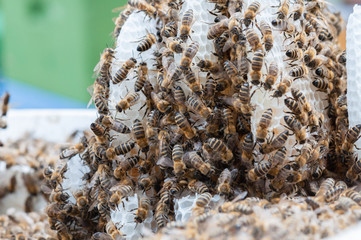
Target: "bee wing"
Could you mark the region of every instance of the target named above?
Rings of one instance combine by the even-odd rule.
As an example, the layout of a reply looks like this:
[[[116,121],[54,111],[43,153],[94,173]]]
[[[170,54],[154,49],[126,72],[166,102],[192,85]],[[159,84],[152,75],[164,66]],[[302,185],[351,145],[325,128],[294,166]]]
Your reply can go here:
[[[40,191],[46,194],[51,194],[52,190],[48,185],[42,184],[40,188],[42,190]]]
[[[62,154],[64,157],[65,158],[70,158],[74,156],[78,153],[78,150],[74,148],[70,148],[63,150]]]
[[[165,166],[171,168],[173,168],[173,164],[172,160],[169,157],[163,156],[162,157],[161,156],[157,162],[157,165]]]
[[[223,52],[227,52],[230,48],[234,46],[234,44],[231,38],[228,38],[222,50]]]

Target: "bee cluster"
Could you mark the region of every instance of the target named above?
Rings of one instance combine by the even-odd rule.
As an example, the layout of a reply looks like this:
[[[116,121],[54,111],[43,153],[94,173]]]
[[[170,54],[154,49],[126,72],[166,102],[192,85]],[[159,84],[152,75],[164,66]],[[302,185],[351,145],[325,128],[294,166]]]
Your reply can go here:
[[[175,205],[180,197],[197,194],[191,215],[200,224],[211,216],[227,216],[228,221],[241,216],[230,229],[225,228],[218,234],[242,232],[242,226],[250,226],[256,239],[260,227],[253,222],[259,211],[292,203],[301,211],[322,209],[325,205],[328,211],[337,211],[341,215],[349,209],[359,209],[359,192],[347,187],[355,184],[361,171],[361,162],[352,151],[361,131],[361,124],[349,128],[347,116],[345,54],[336,43],[343,26],[341,16],[329,11],[324,1],[283,0],[277,1],[210,0],[206,1],[165,1],[129,0],[127,6],[117,19],[114,34],[117,39],[116,47],[105,49],[97,66],[98,76],[94,83],[92,97],[99,116],[90,127],[92,134],[84,137],[80,143],[64,151],[60,156],[62,165],[50,175],[48,183],[53,189],[62,185],[67,160],[78,155],[89,170],[82,178],[86,182],[74,195],[75,201],[56,201],[50,206],[68,215],[49,215],[51,226],[58,229],[60,239],[73,239],[74,229],[83,229],[83,236],[95,239],[118,239],[134,233],[123,231],[128,223],[115,221],[114,214],[122,209],[126,200],[137,196],[138,207],[133,212],[132,222],[159,230],[170,222],[170,229],[185,228],[185,223],[174,222],[177,212]],[[145,25],[131,26],[136,29],[150,27],[138,42],[130,42],[137,35],[127,22],[142,18]],[[209,205],[214,195],[221,195],[224,202],[216,208]],[[287,210],[274,210],[276,216],[284,219],[293,215]],[[208,17],[215,20],[211,23],[201,22]],[[314,229],[305,229],[314,235]],[[134,52],[138,52],[140,57],[134,57]]]

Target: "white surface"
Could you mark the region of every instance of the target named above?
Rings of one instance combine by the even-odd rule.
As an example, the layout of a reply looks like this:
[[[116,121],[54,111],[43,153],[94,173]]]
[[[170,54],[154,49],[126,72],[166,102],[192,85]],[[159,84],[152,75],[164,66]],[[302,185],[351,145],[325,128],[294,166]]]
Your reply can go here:
[[[347,75],[347,96],[348,112],[349,122],[350,128],[360,123],[361,115],[361,75],[361,14],[361,5],[354,5],[354,11],[349,17],[347,26],[346,35],[347,63],[346,61]],[[361,141],[357,141],[356,144],[359,145]],[[361,151],[355,149],[360,155]]]
[[[8,125],[7,129],[1,129],[0,134],[0,140],[5,141],[8,139],[17,139],[21,137],[26,133],[30,133],[33,137],[55,142],[60,143],[64,142],[69,135],[76,130],[82,130],[89,129],[90,124],[96,119],[96,111],[92,109],[61,109],[57,110],[53,109],[32,109],[20,110],[12,109],[8,112],[7,119]]]

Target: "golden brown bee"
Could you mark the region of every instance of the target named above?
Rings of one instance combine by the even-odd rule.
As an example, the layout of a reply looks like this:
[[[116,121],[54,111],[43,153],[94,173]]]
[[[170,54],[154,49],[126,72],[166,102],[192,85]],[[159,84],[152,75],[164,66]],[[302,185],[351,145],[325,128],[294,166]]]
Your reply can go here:
[[[205,105],[201,99],[195,96],[190,96],[187,101],[187,105],[189,109],[190,110],[206,119],[212,114],[211,109],[205,106]]]
[[[110,206],[113,210],[114,209],[121,203],[122,199],[131,195],[133,190],[132,186],[128,185],[124,185],[120,183],[110,188],[110,190],[112,193],[112,194],[109,200],[109,208]]]
[[[304,0],[297,0],[296,3],[296,5],[294,9],[295,9],[291,14],[292,17],[293,15],[293,20],[296,21],[300,19],[303,14],[304,10]]]
[[[287,78],[283,78],[281,82],[277,85],[277,88],[273,95],[273,97],[280,97],[284,95],[288,90],[291,85],[292,85],[293,81],[292,79]]]
[[[209,204],[212,198],[212,195],[208,192],[206,192],[199,195],[197,199],[195,205],[196,203],[196,206],[200,207],[204,207]]]
[[[115,178],[120,179],[130,170],[137,165],[140,160],[139,156],[133,156],[126,159],[119,161],[116,169],[115,169],[113,173]]]
[[[67,202],[69,198],[70,197],[68,193],[62,191],[54,190],[53,190],[49,198],[49,199],[51,202],[55,202],[60,204],[67,203]]]
[[[119,133],[126,134],[130,133],[130,129],[126,125],[121,122],[114,119],[110,116],[101,115],[100,118],[99,118],[102,124],[107,127],[114,131],[118,132]]]
[[[192,139],[195,135],[196,132],[195,129],[192,128],[187,119],[183,114],[179,113],[175,113],[175,121],[178,126],[183,132],[183,133],[187,139]]]
[[[297,45],[300,49],[304,49],[303,48],[306,42],[306,36],[304,32],[300,32],[302,33],[297,33],[295,37],[293,42],[297,44]]]
[[[107,114],[109,110],[108,108],[108,104],[106,99],[102,96],[100,95],[96,95],[94,98],[94,102],[95,106],[100,114]]]
[[[324,196],[325,197],[325,201],[327,202],[331,202],[337,200],[341,193],[345,190],[343,186],[336,186],[332,188],[327,191]]]
[[[181,144],[176,144],[173,148],[172,152],[172,156],[174,173],[176,176],[180,176],[184,174],[184,169],[185,171],[186,167],[183,161],[183,154],[184,156],[183,148]]]
[[[260,83],[261,75],[261,71],[264,59],[264,55],[262,50],[257,50],[254,54],[252,60],[252,65],[251,63],[252,69],[251,76],[252,84],[257,85],[261,84]]]
[[[231,192],[231,187],[232,175],[228,168],[225,168],[221,173],[219,176],[218,181],[218,185],[217,190],[220,195],[229,195]]]
[[[216,73],[220,71],[220,65],[218,63],[210,61],[212,60],[201,60],[197,65],[200,69],[201,71],[208,72],[208,71],[212,73]]]
[[[245,54],[241,54],[243,55],[240,57],[238,57],[238,66],[240,71],[239,72],[245,81],[246,79],[247,81],[247,75],[249,71],[250,65],[249,60],[247,58]]]
[[[306,140],[306,128],[304,127],[302,127],[301,123],[295,118],[291,116],[284,116],[284,119],[289,128],[289,129],[293,131],[296,137],[297,142],[300,144],[304,144]]]
[[[192,62],[192,60],[198,51],[199,47],[199,43],[197,42],[191,42],[193,43],[189,44],[187,48],[183,51],[183,55],[180,62],[180,66],[182,70],[185,70],[189,68]]]
[[[194,16],[193,11],[192,9],[188,9],[184,14],[182,18],[180,30],[179,37],[184,41],[186,41],[188,39],[193,21]]]
[[[323,79],[317,79],[312,82],[313,86],[316,86],[314,87],[318,88],[319,91],[324,91],[326,92],[329,87],[329,84],[327,80],[322,78]]]
[[[270,51],[272,49],[273,45],[273,38],[272,31],[270,26],[267,22],[263,21],[261,21],[260,26],[260,31],[261,29],[263,43],[266,51]]]
[[[292,69],[289,74],[290,76],[296,78],[294,79],[299,78],[300,78],[305,75],[308,74],[308,71],[304,64],[301,66],[297,66]]]
[[[289,0],[283,0],[283,1],[280,5],[276,14],[278,15],[277,18],[279,19],[283,19],[287,18],[288,13],[289,9]]]
[[[254,51],[259,50],[263,50],[259,48],[263,46],[260,44],[260,40],[257,34],[254,29],[250,28],[245,30],[245,35],[249,43],[253,50]]]
[[[160,85],[162,90],[165,91],[173,86],[173,83],[179,79],[182,73],[182,68],[179,66],[175,66],[175,64],[171,64],[168,69],[167,74],[165,80],[164,78]]]
[[[312,61],[315,57],[317,53],[316,52],[315,48],[311,47],[310,47],[304,52],[304,56],[303,59],[306,64],[307,64]]]
[[[241,79],[238,72],[237,68],[233,63],[229,61],[225,61],[224,64],[224,68],[227,74],[231,80],[234,87],[239,88],[239,86],[241,83]]]
[[[329,190],[333,188],[335,184],[335,180],[332,178],[328,178],[326,179],[321,183],[320,187],[315,196],[318,197],[324,197],[325,193]]]
[[[152,92],[151,95],[151,97],[155,104],[158,110],[163,113],[168,112],[172,108],[171,104],[167,101],[160,98],[159,95],[154,92]]]
[[[174,37],[178,36],[177,35],[178,30],[178,26],[176,21],[173,21],[169,22],[165,25],[164,26],[161,30],[161,36],[163,36],[167,38]]]
[[[287,151],[285,147],[282,147],[274,154],[271,160],[271,165],[272,163],[271,169],[268,171],[267,176],[268,179],[274,179],[279,173],[279,172],[284,165],[285,160],[287,156]]]
[[[267,163],[263,163],[259,164],[248,172],[248,177],[250,181],[255,181],[266,174],[271,169],[271,165],[273,165],[269,162],[265,162]]]
[[[301,114],[301,110],[299,105],[297,101],[290,98],[286,98],[284,101],[286,107],[290,109],[291,110],[293,114],[297,115]]]
[[[183,160],[187,167],[191,167],[194,168],[200,172],[204,175],[208,175],[210,173],[214,171],[209,163],[205,163],[201,156],[198,155],[197,152],[193,151],[192,152],[188,152],[184,154]]]
[[[231,134],[235,134],[236,132],[236,122],[231,109],[229,108],[224,108],[223,111],[223,116],[225,120],[225,127],[224,132],[226,135]]]
[[[351,199],[355,202],[360,205],[361,203],[361,194],[358,192],[354,190],[350,189],[349,188],[346,192],[345,190],[345,196]]]
[[[126,96],[121,100],[117,103],[116,108],[117,111],[120,112],[124,111],[128,109],[132,106],[136,104],[140,98],[140,95],[138,93],[132,92],[128,92]]]
[[[107,234],[111,236],[112,239],[122,239],[125,235],[120,231],[118,229],[115,225],[110,219],[106,225],[105,229]],[[136,0],[130,0],[133,1],[138,1]]]
[[[166,42],[168,49],[175,53],[181,53],[183,52],[183,48],[180,43],[181,42],[175,41],[173,41],[168,38],[166,41]]]
[[[258,143],[259,142],[263,143],[265,140],[267,136],[268,132],[268,127],[269,127],[272,120],[273,112],[272,108],[268,108],[262,115],[260,121],[257,127],[256,135],[256,139]]]
[[[141,121],[137,119],[135,121],[134,119],[133,127],[132,132],[133,130],[133,135],[139,148],[144,152],[148,151],[149,149],[148,142],[145,135],[145,130],[143,125]]]
[[[316,75],[321,76],[319,77],[330,79],[328,80],[333,80],[334,76],[335,78],[334,72],[326,68],[324,68],[320,67],[315,70]]]
[[[64,150],[61,152],[59,157],[60,159],[71,158],[77,154],[83,152],[87,146],[87,141],[85,137],[83,137],[81,142]]]
[[[149,33],[143,38],[145,39],[141,40],[137,47],[137,51],[142,52],[146,51],[151,48],[151,47],[156,41],[156,36],[154,34],[150,33]]]
[[[310,158],[312,150],[313,150],[313,146],[309,143],[308,142],[304,144],[301,150],[301,151],[300,155],[296,158],[294,168],[297,169],[301,168],[302,167],[307,163],[309,158]]]
[[[278,77],[279,70],[278,65],[276,62],[272,62],[269,67],[267,76],[266,77],[264,84],[264,88],[267,90],[271,89],[274,84],[276,81]]]
[[[287,50],[285,54],[286,54],[286,56],[293,60],[297,60],[302,58],[303,56],[303,51],[300,49],[290,49],[288,50]]]
[[[217,23],[210,27],[210,28],[207,34],[207,39],[210,40],[214,39],[220,36],[227,30],[228,30],[228,19],[225,19]]]
[[[346,181],[350,183],[351,183],[357,180],[358,177],[361,172],[361,160],[356,158],[356,160],[353,164],[348,170],[346,173]]]
[[[244,23],[247,28],[255,18],[256,15],[259,10],[260,6],[261,6],[259,2],[257,1],[255,1],[251,4],[250,4],[244,14]]]
[[[2,110],[2,115],[1,115],[2,117],[7,115],[7,114],[9,107],[10,94],[7,92],[6,92],[3,97],[3,102],[1,112]]]
[[[117,19],[116,17],[115,24],[115,28],[113,32],[113,38],[116,39],[117,39],[122,28],[124,24],[130,15],[133,11],[129,8],[128,8],[121,12],[121,13]]]
[[[147,191],[153,186],[156,184],[157,180],[154,176],[148,176],[144,177],[138,179],[138,184],[139,188],[143,190],[143,191]]]
[[[138,92],[142,90],[144,86],[146,81],[148,81],[148,70],[147,63],[145,62],[141,62],[138,67],[137,74],[138,72],[138,76],[136,80],[135,79],[134,90],[136,92]]]
[[[158,228],[159,229],[165,226],[166,225],[166,221],[165,217],[167,216],[169,212],[169,208],[168,204],[166,204],[162,202],[158,202],[158,203],[156,207],[154,217],[157,224]]]
[[[114,50],[110,48],[105,48],[101,56],[101,58],[99,62],[94,69],[95,72],[99,71],[101,77],[105,79],[108,79],[110,74],[109,70],[111,65],[112,60],[114,57]]]
[[[214,138],[210,138],[204,145],[207,151],[212,152],[220,152],[221,156],[223,162],[228,163],[233,158],[233,154],[232,152],[225,144],[222,140]]]
[[[285,130],[277,136],[269,143],[265,145],[261,148],[261,152],[262,154],[266,154],[274,151],[284,146],[288,138],[289,132],[288,130]]]
[[[72,239],[72,236],[70,232],[69,231],[68,227],[62,222],[57,220],[55,224],[55,228],[58,234],[59,238],[59,239],[70,240]]]
[[[112,80],[113,84],[117,84],[123,81],[127,76],[130,70],[136,66],[134,65],[138,62],[137,61],[135,58],[131,58],[125,62],[120,69],[116,72],[114,76],[111,80]]]
[[[141,223],[147,218],[148,214],[148,212],[151,208],[151,202],[149,198],[147,197],[143,197],[139,200],[138,198],[138,208],[135,214],[136,215],[134,219],[136,223]]]
[[[200,95],[201,91],[201,86],[199,80],[200,79],[197,79],[194,73],[191,69],[192,68],[188,68],[184,73],[185,80],[192,92],[198,95]]]
[[[55,169],[50,179],[50,183],[53,188],[55,188],[57,184],[61,184],[64,174],[67,170],[67,163],[65,162],[60,162]],[[30,178],[23,182],[26,183],[30,184],[29,186],[30,188],[30,185],[36,187],[37,185],[32,177],[27,174],[25,174],[26,178]],[[38,191],[34,189],[34,190],[31,191],[35,193],[38,192]]]

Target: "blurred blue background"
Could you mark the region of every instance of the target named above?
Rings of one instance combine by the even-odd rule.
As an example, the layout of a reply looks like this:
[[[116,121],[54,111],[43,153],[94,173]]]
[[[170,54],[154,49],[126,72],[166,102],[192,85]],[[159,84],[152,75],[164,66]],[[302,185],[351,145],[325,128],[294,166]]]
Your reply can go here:
[[[113,40],[111,34],[114,28],[113,18],[117,17],[119,13],[112,13],[112,9],[124,5],[126,0],[0,0],[0,96],[7,90],[11,95],[11,108],[85,108],[90,98],[87,88],[94,81],[93,74],[93,69],[99,59],[101,51],[108,46],[113,46]],[[332,0],[329,8],[340,11],[346,22],[354,3],[361,3],[361,0]]]

